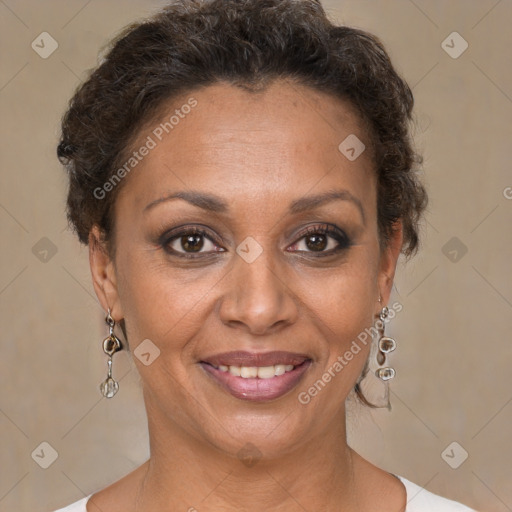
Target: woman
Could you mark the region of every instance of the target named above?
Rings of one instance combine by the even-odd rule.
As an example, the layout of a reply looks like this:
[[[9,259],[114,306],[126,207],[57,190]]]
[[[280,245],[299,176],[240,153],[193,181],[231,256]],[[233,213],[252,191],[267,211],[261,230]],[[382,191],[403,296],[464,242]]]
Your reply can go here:
[[[378,335],[377,374],[383,382],[395,374],[385,359],[396,343],[384,334],[385,324],[396,310],[389,298],[399,254],[412,255],[418,247],[418,224],[428,199],[415,173],[418,158],[411,146],[408,129],[413,103],[410,88],[396,73],[378,39],[357,29],[332,25],[319,3],[312,0],[180,0],[147,21],[127,28],[113,43],[102,63],[77,91],[64,118],[58,155],[69,172],[68,217],[81,242],[89,245],[93,286],[105,311],[109,333],[104,343],[109,372],[100,387],[104,396],[113,397],[119,387],[112,366],[115,352],[129,345],[142,380],[150,437],[150,459],[124,478],[61,511],[299,511],[470,511],[468,507],[429,493],[408,480],[370,464],[347,445],[345,425],[345,401],[352,389],[370,407],[362,386],[374,353],[367,332]],[[114,333],[117,323],[123,331],[124,343]]]

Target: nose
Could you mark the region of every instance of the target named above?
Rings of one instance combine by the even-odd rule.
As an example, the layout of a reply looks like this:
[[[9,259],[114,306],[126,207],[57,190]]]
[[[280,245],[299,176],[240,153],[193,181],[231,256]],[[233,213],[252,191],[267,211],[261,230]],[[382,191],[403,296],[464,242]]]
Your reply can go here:
[[[222,321],[226,326],[243,329],[249,333],[256,335],[270,334],[294,323],[298,317],[298,299],[292,290],[293,287],[282,268],[273,261],[270,250],[264,250],[256,260],[249,263],[235,253],[233,267],[227,278],[228,290],[222,299],[219,312]]]

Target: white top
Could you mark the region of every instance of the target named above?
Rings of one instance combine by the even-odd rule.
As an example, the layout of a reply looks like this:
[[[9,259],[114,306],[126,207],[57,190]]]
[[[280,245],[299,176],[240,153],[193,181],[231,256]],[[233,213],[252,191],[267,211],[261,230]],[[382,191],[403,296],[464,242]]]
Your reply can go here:
[[[400,479],[406,488],[407,498],[407,503],[406,512],[477,512],[477,511],[457,502],[433,494],[416,484],[409,481],[401,476],[395,475]],[[53,512],[87,512],[86,503],[92,494],[66,507]]]

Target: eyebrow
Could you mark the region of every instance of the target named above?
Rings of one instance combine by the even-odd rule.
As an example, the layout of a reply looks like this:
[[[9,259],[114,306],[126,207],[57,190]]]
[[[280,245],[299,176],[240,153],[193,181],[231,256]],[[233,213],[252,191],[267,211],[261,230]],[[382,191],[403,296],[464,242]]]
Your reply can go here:
[[[217,213],[229,213],[229,206],[227,202],[219,197],[211,194],[194,191],[180,191],[155,200],[151,202],[142,210],[144,214],[159,204],[177,199],[181,199],[195,206],[207,211]],[[319,207],[329,202],[336,200],[349,201],[356,205],[361,214],[364,224],[365,222],[365,213],[361,201],[347,190],[343,189],[339,190],[334,190],[319,194],[305,197],[294,200],[290,205],[289,210],[291,214],[296,214]]]

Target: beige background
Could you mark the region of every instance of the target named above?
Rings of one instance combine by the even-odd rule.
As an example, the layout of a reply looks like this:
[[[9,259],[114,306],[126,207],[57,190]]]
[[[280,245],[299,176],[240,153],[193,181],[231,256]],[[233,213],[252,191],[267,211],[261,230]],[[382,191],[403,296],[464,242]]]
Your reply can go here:
[[[390,359],[398,374],[391,387],[392,412],[351,406],[349,417],[350,443],[376,465],[408,478],[431,491],[462,501],[482,511],[504,512],[512,510],[512,376],[511,322],[512,318],[512,176],[510,158],[512,115],[511,31],[512,1],[378,0],[330,0],[323,4],[338,21],[366,29],[381,37],[399,70],[413,87],[417,106],[416,140],[425,157],[425,176],[431,198],[422,252],[406,266],[400,264],[393,298],[405,307],[388,329],[400,345]],[[114,33],[129,22],[154,11],[163,1],[0,0],[2,58],[0,66],[1,152],[0,224],[2,236],[0,283],[1,358],[0,384],[0,511],[47,511],[71,502],[125,475],[148,457],[146,423],[137,375],[124,351],[114,357],[114,373],[121,380],[119,395],[108,401],[100,396],[97,385],[104,377],[107,363],[99,345],[106,333],[102,313],[91,286],[87,252],[67,230],[64,209],[66,178],[55,156],[60,117],[70,96],[87,69],[96,64],[98,50]],[[45,60],[30,45],[42,31],[50,33],[60,46]],[[455,440],[470,456],[458,469],[452,469],[440,455]],[[467,50],[455,60],[440,45],[455,30],[470,44]],[[58,459],[43,470],[30,455],[44,440],[58,452]],[[40,253],[49,246],[46,236],[58,252]],[[456,447],[452,459],[459,459],[463,449]]]

